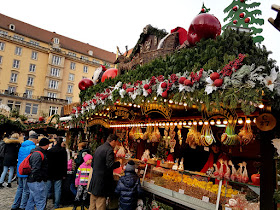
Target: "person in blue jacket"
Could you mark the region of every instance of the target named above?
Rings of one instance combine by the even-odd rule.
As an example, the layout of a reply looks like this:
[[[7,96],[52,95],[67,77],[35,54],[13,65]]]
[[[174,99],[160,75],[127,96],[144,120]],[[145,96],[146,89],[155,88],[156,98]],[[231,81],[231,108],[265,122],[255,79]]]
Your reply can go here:
[[[17,210],[25,209],[27,202],[29,198],[29,193],[30,195],[29,189],[27,185],[27,179],[28,175],[20,175],[18,169],[21,162],[29,155],[31,150],[35,148],[37,143],[38,143],[38,134],[35,132],[30,131],[29,140],[24,141],[21,145],[18,155],[17,172],[18,182],[18,186],[14,201],[12,206],[12,210],[14,210],[19,209]]]
[[[137,206],[137,202],[141,195],[142,197],[142,191],[141,187],[140,180],[135,171],[135,165],[134,161],[130,160],[127,164],[125,170],[125,175],[120,178],[116,187],[115,192],[116,194],[120,195],[119,204],[120,210],[135,210]]]

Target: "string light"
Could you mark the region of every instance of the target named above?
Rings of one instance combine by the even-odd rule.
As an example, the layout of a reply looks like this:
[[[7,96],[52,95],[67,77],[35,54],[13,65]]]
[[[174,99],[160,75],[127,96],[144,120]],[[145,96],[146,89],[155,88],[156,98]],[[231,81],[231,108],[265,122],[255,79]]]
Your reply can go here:
[[[137,105],[135,104],[132,106],[137,107]]]
[[[221,124],[221,120],[219,118],[216,122],[217,125],[220,125]]]
[[[160,128],[162,125],[162,123],[159,123]]]
[[[193,125],[197,125],[197,121],[193,121]]]
[[[170,126],[173,126],[173,122],[170,122]]]
[[[169,103],[173,103],[173,100],[171,99],[170,98]]]
[[[215,125],[215,121],[213,120],[211,120],[210,123],[211,125]]]
[[[183,124],[185,127],[187,125],[186,121],[184,121]]]
[[[154,97],[155,102],[157,99],[157,97]]]
[[[242,124],[243,122],[242,118],[239,118],[238,121],[239,124]]]
[[[203,121],[201,119],[198,123],[199,125],[203,125]]]
[[[182,104],[186,107],[187,105],[187,103]]]
[[[136,106],[139,108],[140,108],[140,105]]]
[[[166,122],[166,126],[169,126],[169,122]]]
[[[247,118],[246,121],[246,123],[250,124],[251,123],[251,119],[249,118]]]
[[[207,121],[205,121],[204,124],[207,125],[210,123]]]
[[[253,122],[256,123],[256,118],[255,119],[254,117]]]
[[[190,125],[192,125],[192,121],[188,121],[188,125],[192,126]]]
[[[264,104],[261,103],[259,106],[260,109],[263,109],[264,108]]]
[[[173,124],[176,126],[179,124],[176,122]]]
[[[180,125],[184,124],[180,121],[179,124]]]
[[[225,125],[229,122],[225,119],[223,121],[224,126]]]

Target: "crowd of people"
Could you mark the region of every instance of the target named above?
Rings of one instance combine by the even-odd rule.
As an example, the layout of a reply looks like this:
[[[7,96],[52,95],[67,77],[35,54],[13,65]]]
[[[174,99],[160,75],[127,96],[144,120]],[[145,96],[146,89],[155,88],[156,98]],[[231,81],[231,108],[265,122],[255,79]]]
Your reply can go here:
[[[11,210],[34,210],[36,205],[36,210],[42,210],[46,208],[47,199],[53,199],[55,209],[61,207],[61,198],[72,199],[70,202],[73,206],[73,210],[76,210],[78,206],[81,206],[81,210],[87,209],[94,210],[105,210],[112,198],[121,197],[116,208],[117,209],[128,210],[137,208],[137,200],[142,196],[142,192],[139,178],[135,172],[135,162],[129,161],[125,168],[125,175],[115,182],[113,178],[113,170],[122,166],[122,160],[115,161],[114,150],[117,143],[117,137],[114,133],[109,135],[106,142],[97,148],[94,154],[91,154],[86,142],[82,142],[78,144],[78,150],[72,158],[67,148],[63,137],[49,138],[38,135],[35,131],[30,131],[27,139],[16,133],[12,134],[9,138],[4,138],[0,143],[0,188],[4,188],[4,180],[8,172],[9,174],[6,187],[11,187],[12,178],[15,170],[17,171],[17,190]],[[28,175],[21,174],[20,168],[27,158],[29,159],[30,171]],[[69,191],[72,196],[68,196]]]

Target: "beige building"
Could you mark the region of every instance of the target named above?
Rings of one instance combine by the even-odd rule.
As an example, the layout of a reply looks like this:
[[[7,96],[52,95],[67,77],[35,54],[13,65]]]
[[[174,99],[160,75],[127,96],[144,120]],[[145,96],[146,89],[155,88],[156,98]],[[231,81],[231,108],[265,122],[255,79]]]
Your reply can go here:
[[[8,105],[12,108],[20,108],[20,114],[26,114],[36,118],[43,113],[50,115],[54,113],[60,114],[61,107],[68,103],[79,102],[79,93],[78,84],[81,79],[86,78],[92,78],[94,72],[101,64],[112,68],[116,57],[115,54],[76,40],[51,32],[42,29],[9,17],[0,13],[0,102]],[[38,104],[37,113],[32,115],[34,105],[35,105],[34,113]],[[31,103],[31,112],[29,107]]]

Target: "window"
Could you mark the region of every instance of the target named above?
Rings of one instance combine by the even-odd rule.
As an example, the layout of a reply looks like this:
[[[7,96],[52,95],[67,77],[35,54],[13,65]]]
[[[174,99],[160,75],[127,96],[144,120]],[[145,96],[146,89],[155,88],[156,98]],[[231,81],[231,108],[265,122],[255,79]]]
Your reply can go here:
[[[60,69],[56,68],[53,68],[52,66],[51,71],[51,76],[58,77],[60,76]]]
[[[57,114],[58,108],[59,107],[56,107],[50,106],[49,111],[49,116],[51,116],[55,114]]]
[[[4,57],[0,55],[0,64],[2,64],[3,58]]]
[[[88,78],[86,76],[82,76],[82,79]]]
[[[57,98],[57,94],[56,93],[48,92],[48,97],[53,98]]]
[[[30,44],[37,46],[41,45],[38,43],[40,42],[38,42],[31,40],[30,39]]]
[[[70,52],[68,52],[68,55],[75,57],[76,57],[76,53]]]
[[[70,68],[71,70],[75,70],[76,66],[76,63],[72,62],[70,64]]]
[[[27,86],[33,86],[34,80],[34,78],[29,76],[27,82]]]
[[[88,73],[88,66],[84,66],[83,68],[83,72],[86,73]]]
[[[59,44],[59,39],[58,38],[54,38],[53,41],[53,43],[58,44]]]
[[[8,92],[11,93],[15,93],[16,91],[16,87],[12,86],[8,86]]]
[[[69,79],[70,81],[74,81],[74,79],[75,75],[70,73],[69,75]]]
[[[13,24],[9,24],[9,29],[11,30],[15,30],[15,25]]]
[[[37,60],[38,56],[38,52],[32,51],[31,58],[31,59],[36,60]]]
[[[7,106],[10,107],[11,111],[13,108],[14,101],[10,100],[8,100]]]
[[[68,104],[71,104],[72,102],[72,97],[66,97],[66,99],[68,102]]]
[[[17,47],[16,45],[15,52],[16,55],[21,55],[22,53],[22,48],[21,47]]]
[[[33,104],[32,110],[32,114],[37,115],[38,109],[38,104]]]
[[[31,108],[32,104],[30,103],[26,103],[25,112],[26,114],[30,114],[31,112]]]
[[[8,34],[8,32],[1,30],[0,31],[0,35],[4,35],[7,36]]]
[[[56,65],[60,65],[61,63],[61,57],[57,56],[54,55],[52,59],[52,64]]]
[[[19,111],[21,106],[21,102],[17,101],[15,103],[15,109]]]
[[[19,35],[14,35],[14,39],[17,39],[21,41],[24,41],[24,37],[18,36]]]
[[[0,43],[0,50],[3,51],[4,51],[5,45],[5,43],[1,42]]]
[[[73,85],[68,85],[67,92],[68,93],[73,93]]]
[[[52,80],[50,80],[49,83],[49,88],[54,89],[58,89],[58,81]]]
[[[88,53],[91,57],[93,55],[93,51],[91,50],[89,50]]]
[[[27,99],[28,98],[32,98],[33,91],[28,89],[27,88],[25,92],[26,94]]]
[[[81,55],[81,59],[84,60],[88,60],[88,57],[82,56]]]
[[[93,59],[93,62],[99,64],[100,64],[100,61],[99,61],[95,59]]]
[[[18,69],[20,64],[20,61],[18,60],[14,60],[13,63],[13,68],[14,68]]]
[[[29,71],[30,72],[35,72],[36,68],[36,65],[34,64],[30,64]]]
[[[11,75],[10,82],[15,83],[17,82],[17,78],[18,74],[14,73],[11,73]]]

